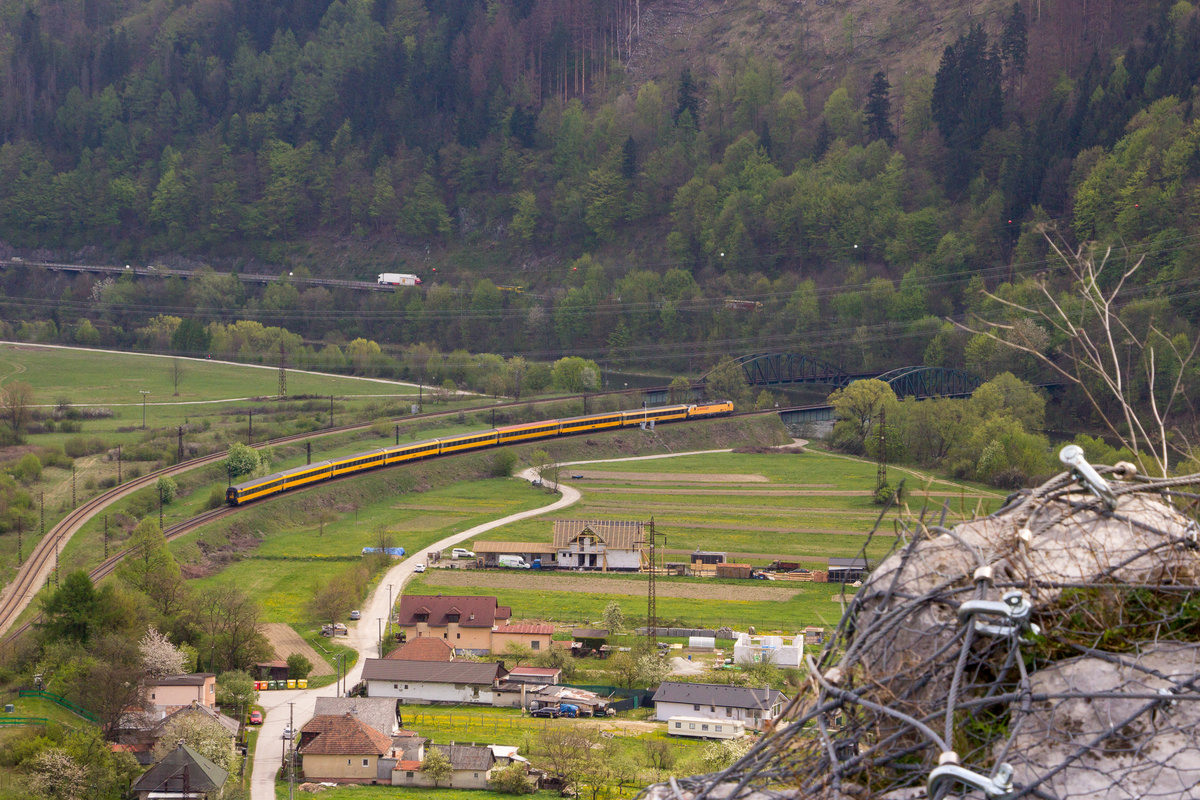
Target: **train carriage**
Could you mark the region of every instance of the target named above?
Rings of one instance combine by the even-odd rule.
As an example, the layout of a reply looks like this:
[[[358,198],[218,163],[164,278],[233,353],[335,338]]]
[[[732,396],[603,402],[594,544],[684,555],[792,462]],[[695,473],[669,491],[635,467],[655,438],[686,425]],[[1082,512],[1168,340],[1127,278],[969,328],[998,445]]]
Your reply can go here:
[[[600,430],[618,427],[622,424],[622,416],[620,412],[596,414],[564,419],[560,421],[560,435],[566,435],[594,430]]]
[[[431,457],[439,454],[439,442],[436,438],[409,444],[390,447],[385,449],[386,454],[385,461],[389,465]]]
[[[622,412],[622,425],[627,426],[639,425],[645,422],[655,421],[654,423],[682,420],[687,419],[689,407],[685,405],[675,405],[653,408],[645,408]]]
[[[332,473],[334,477],[377,467],[384,465],[387,451],[382,449],[356,454],[332,461]]]
[[[444,438],[438,440],[440,454],[488,447],[497,444],[498,432],[494,429],[489,431]]]
[[[316,465],[311,465],[278,472],[262,477],[249,480],[227,488],[226,501],[231,505],[237,505],[272,495],[295,487],[330,479],[332,462],[326,461]]]
[[[559,420],[550,420],[518,425],[508,426],[498,429],[498,443],[501,445],[534,439],[552,437],[560,435],[561,424]]]

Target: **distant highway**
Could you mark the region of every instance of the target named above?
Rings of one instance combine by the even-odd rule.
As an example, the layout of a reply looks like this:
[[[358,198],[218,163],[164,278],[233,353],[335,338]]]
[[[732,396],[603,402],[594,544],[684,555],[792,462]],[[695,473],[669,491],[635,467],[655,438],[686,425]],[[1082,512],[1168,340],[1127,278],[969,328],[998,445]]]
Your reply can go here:
[[[176,278],[187,280],[196,276],[199,271],[174,269],[156,265],[127,265],[120,266],[89,264],[74,264],[28,260],[21,258],[0,259],[0,269],[24,268],[45,270],[55,272],[70,272],[115,275],[130,274],[141,277]],[[332,287],[358,291],[391,292],[398,288],[388,285],[381,285],[373,281],[362,281],[292,276],[290,272],[285,280],[297,285]],[[231,275],[243,283],[254,284],[268,284],[280,281],[281,275],[250,273],[219,273],[215,274],[226,276]]]

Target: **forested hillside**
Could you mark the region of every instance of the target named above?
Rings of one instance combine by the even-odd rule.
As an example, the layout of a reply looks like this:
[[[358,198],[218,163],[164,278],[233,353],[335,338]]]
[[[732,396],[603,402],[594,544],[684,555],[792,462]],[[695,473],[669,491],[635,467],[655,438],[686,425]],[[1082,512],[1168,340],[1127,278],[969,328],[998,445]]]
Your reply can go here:
[[[287,329],[313,345],[366,337],[382,344],[554,356],[569,352],[607,361],[697,371],[725,354],[776,345],[801,347],[853,370],[918,363],[966,366],[988,375],[1010,366],[944,323],[980,307],[979,288],[1022,283],[1047,270],[1043,223],[1071,239],[1099,239],[1151,255],[1136,280],[1192,320],[1190,239],[1197,225],[1200,140],[1191,102],[1200,69],[1200,17],[1189,2],[837,2],[765,3],[420,0],[146,3],[5,2],[0,47],[0,254],[275,271],[284,278],[260,291],[229,281],[104,280],[10,270],[4,276],[6,335],[131,345],[152,316],[164,311],[201,325],[247,318]],[[419,272],[425,288],[375,296],[297,288],[285,279],[294,272],[369,279],[383,270]]]

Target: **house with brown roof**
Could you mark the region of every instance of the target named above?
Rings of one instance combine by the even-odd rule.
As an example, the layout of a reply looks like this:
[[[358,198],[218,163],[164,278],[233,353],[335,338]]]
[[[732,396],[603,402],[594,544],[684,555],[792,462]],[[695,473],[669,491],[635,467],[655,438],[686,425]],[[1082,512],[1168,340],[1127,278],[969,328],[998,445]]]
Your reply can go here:
[[[639,521],[601,520],[555,520],[553,530],[553,541],[558,569],[567,569],[607,571],[639,571],[643,568],[645,540],[644,523]]]
[[[454,660],[454,649],[445,639],[430,637],[422,637],[411,639],[386,655],[386,659],[399,660],[448,662]]]
[[[212,708],[216,703],[215,687],[216,677],[214,673],[193,673],[165,676],[149,680],[146,685],[146,701],[151,715],[168,714],[176,710],[189,706],[194,702]]]
[[[453,772],[450,778],[437,784],[442,787],[464,789],[487,789],[492,771],[496,765],[496,758],[491,748],[487,746],[452,744],[437,744],[428,746],[437,749],[449,757]],[[436,784],[420,769],[427,749],[423,749],[418,760],[399,760],[392,771],[392,785],[397,786],[432,787]]]
[[[508,621],[512,615],[510,607],[498,605],[496,597],[477,596],[403,595],[398,612],[398,624],[408,640],[425,637],[442,638],[457,652],[484,654],[490,653],[492,629]]]
[[[401,703],[414,704],[463,703],[493,705],[495,689],[507,673],[502,664],[495,662],[456,661],[450,662],[409,661],[386,659],[365,659],[362,675],[369,697],[384,697],[399,698]]]
[[[315,699],[314,716],[342,716],[348,713],[386,736],[395,736],[400,729],[400,719],[396,700],[392,698],[348,697],[319,697]]]
[[[378,731],[350,713],[339,715],[327,715],[315,716],[300,729],[297,750],[302,759],[302,768],[306,780],[345,783],[378,783],[378,759],[391,755],[392,737]]]
[[[130,788],[131,793],[139,800],[213,800],[222,796],[223,788],[229,773],[189,746],[181,744],[139,777]]]

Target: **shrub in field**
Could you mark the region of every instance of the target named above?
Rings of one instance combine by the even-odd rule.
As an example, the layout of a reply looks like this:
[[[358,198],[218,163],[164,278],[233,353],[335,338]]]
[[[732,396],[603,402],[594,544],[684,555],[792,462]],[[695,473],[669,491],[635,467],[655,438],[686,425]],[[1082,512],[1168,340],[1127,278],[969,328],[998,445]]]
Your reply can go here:
[[[494,771],[489,785],[492,790],[501,793],[518,795],[530,793],[534,790],[532,783],[528,776],[526,765],[520,762],[513,762],[507,766]]]

